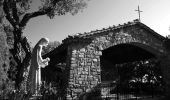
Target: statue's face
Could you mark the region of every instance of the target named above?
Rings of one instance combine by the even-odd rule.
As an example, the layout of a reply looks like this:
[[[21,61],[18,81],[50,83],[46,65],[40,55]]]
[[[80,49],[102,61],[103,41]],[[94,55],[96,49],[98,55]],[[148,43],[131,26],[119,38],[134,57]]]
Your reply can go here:
[[[40,44],[40,45],[45,46],[47,46],[49,42],[49,40],[45,38],[42,38]]]
[[[47,46],[48,44],[48,42],[46,42],[42,44],[44,45],[42,46]]]
[[[47,46],[49,42],[47,41],[46,41],[42,43],[42,46]]]

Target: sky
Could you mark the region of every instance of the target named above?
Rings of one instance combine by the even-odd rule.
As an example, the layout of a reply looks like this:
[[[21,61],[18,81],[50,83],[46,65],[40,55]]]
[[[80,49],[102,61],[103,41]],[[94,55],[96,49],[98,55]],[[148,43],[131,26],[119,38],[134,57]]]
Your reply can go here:
[[[51,41],[57,41],[62,42],[62,40],[66,38],[68,35],[72,35],[78,33],[90,32],[90,31],[98,29],[106,28],[110,26],[126,23],[129,21],[134,21],[132,20],[138,19],[138,12],[136,12],[138,5],[140,6],[140,10],[142,10],[141,15],[141,22],[148,26],[155,31],[160,34],[164,36],[166,36],[170,34],[170,4],[170,0],[90,0],[88,3],[87,8],[86,8],[81,12],[73,16],[69,14],[62,16],[54,16],[56,17],[52,19],[48,19],[50,18],[46,16],[41,16],[31,19],[28,23],[24,31],[24,35],[27,36],[28,39],[32,46],[34,46],[38,41],[40,39],[43,37],[47,37]],[[38,2],[33,4],[35,5],[33,6],[38,6]]]

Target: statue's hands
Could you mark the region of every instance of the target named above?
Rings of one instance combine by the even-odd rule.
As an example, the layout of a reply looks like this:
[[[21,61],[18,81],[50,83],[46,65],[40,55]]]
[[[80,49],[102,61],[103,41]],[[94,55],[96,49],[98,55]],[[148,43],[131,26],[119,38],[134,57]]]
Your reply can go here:
[[[45,64],[47,67],[48,63],[48,62],[46,62]]]
[[[43,60],[41,67],[43,68],[49,64],[48,62],[50,61],[50,58],[47,57],[47,58]]]
[[[48,58],[47,56],[46,61],[49,62],[50,60],[49,56]]]
[[[49,60],[50,62],[50,58],[48,56],[45,60],[45,64],[47,67]]]

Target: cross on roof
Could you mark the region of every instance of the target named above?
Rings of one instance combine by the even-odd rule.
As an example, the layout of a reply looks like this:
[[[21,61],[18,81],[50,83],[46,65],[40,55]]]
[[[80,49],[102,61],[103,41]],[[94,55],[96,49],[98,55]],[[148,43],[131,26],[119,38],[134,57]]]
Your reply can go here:
[[[140,20],[140,13],[144,11],[141,11],[140,9],[138,4],[138,9],[134,11],[137,11],[139,15],[139,22]]]

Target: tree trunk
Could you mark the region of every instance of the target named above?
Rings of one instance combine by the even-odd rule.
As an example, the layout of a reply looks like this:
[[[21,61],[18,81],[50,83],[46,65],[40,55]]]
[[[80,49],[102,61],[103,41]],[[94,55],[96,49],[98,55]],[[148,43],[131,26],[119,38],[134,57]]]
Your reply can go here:
[[[29,64],[31,57],[31,53],[30,46],[25,36],[24,38],[22,35],[22,30],[20,29],[16,29],[16,27],[13,31],[14,39],[14,47],[10,50],[13,56],[13,57],[17,64],[16,67],[17,71],[16,78],[14,79],[16,83],[15,84],[16,89],[19,89],[20,87],[20,85],[24,78],[23,77],[24,70],[29,66]]]

